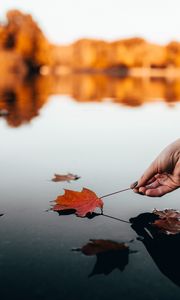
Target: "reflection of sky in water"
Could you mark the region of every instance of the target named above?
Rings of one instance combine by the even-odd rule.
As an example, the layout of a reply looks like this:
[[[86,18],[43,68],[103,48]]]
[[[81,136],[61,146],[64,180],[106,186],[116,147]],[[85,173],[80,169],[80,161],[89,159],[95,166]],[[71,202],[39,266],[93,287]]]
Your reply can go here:
[[[167,107],[167,105],[160,103],[152,104],[133,109],[110,103],[99,104],[95,103],[79,104],[65,97],[51,97],[51,101],[47,103],[41,111],[40,116],[34,119],[29,125],[25,125],[15,129],[8,128],[5,123],[1,120],[1,164],[4,164],[4,158],[7,157],[17,166],[19,158],[24,163],[30,166],[35,165],[46,159],[46,164],[42,163],[41,167],[45,169],[50,167],[55,168],[59,168],[63,171],[68,171],[68,167],[77,170],[81,165],[81,171],[88,168],[93,175],[95,165],[97,169],[96,172],[102,172],[102,169],[114,170],[118,174],[125,173],[129,180],[139,175],[145,166],[167,144],[179,137],[179,116],[180,108],[178,104],[172,108]],[[91,163],[96,160],[96,164]],[[134,167],[129,170],[133,164]]]
[[[98,104],[78,104],[65,97],[52,97],[50,102],[41,110],[40,117],[35,118],[29,125],[25,125],[15,129],[8,128],[2,120],[1,123],[1,167],[0,171],[2,179],[1,183],[4,188],[10,185],[17,191],[20,190],[20,196],[27,187],[31,188],[37,180],[48,180],[54,172],[66,173],[67,171],[72,172],[79,173],[83,178],[87,184],[101,194],[110,192],[118,187],[126,187],[141,174],[148,165],[161,150],[169,143],[179,137],[179,118],[180,108],[178,104],[173,108],[169,108],[162,103],[144,106],[140,108],[131,109],[110,103]],[[35,188],[31,193],[37,193]]]
[[[173,109],[162,103],[151,104],[136,108],[130,108],[108,102],[102,103],[78,103],[67,97],[54,96],[41,110],[39,117],[33,119],[30,124],[15,128],[8,127],[4,121],[0,121],[1,143],[0,167],[1,184],[1,203],[0,210],[6,213],[0,220],[0,232],[1,236],[0,247],[0,276],[3,283],[3,296],[6,288],[10,283],[12,292],[19,296],[28,291],[29,299],[35,299],[38,295],[44,299],[57,299],[61,298],[76,299],[80,293],[86,293],[86,299],[106,299],[123,295],[125,299],[154,299],[154,294],[167,300],[173,294],[175,299],[179,299],[179,289],[169,280],[162,275],[149,256],[141,243],[137,241],[131,247],[140,252],[130,256],[130,261],[124,272],[113,271],[108,277],[102,276],[96,276],[88,280],[87,276],[91,271],[95,262],[95,257],[89,258],[70,252],[71,248],[81,246],[87,242],[89,238],[106,238],[119,241],[127,241],[137,236],[128,224],[122,223],[103,217],[98,217],[92,220],[80,219],[73,216],[59,216],[54,212],[44,212],[49,206],[49,202],[62,192],[64,187],[79,190],[84,186],[89,188],[101,195],[126,187],[141,174],[155,156],[169,143],[179,137],[179,119],[180,107],[178,103]],[[179,190],[160,199],[152,199],[128,192],[105,199],[105,213],[127,220],[143,212],[150,211],[154,208],[179,207]],[[77,173],[83,178],[70,184],[66,183],[56,184],[49,181],[54,172],[64,173],[69,172]],[[133,297],[136,292],[138,297]],[[152,294],[150,288],[154,290]]]

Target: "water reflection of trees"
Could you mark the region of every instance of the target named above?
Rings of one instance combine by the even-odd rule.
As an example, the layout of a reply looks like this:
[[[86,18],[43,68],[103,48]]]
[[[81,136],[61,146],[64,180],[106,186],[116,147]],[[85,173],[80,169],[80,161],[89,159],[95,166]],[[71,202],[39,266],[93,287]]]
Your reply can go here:
[[[122,78],[115,76],[110,76],[102,74],[93,74],[71,73],[66,75],[60,76],[46,75],[48,76],[38,76],[25,80],[15,74],[10,74],[0,78],[0,110],[4,110],[8,112],[3,116],[7,121],[10,126],[16,127],[28,122],[38,115],[40,109],[48,100],[49,96],[54,94],[59,95],[68,95],[79,102],[91,102],[95,101],[100,102],[107,98],[112,100],[113,102],[134,107],[139,106],[145,103],[156,101],[161,99],[168,103],[173,103],[180,100],[180,80],[166,81],[168,80],[158,79],[138,78],[126,77]]]

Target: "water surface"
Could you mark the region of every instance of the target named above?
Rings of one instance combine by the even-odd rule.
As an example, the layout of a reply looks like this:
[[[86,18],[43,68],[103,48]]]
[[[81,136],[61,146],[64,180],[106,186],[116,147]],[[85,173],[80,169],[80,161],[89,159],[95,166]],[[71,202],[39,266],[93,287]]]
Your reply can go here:
[[[90,102],[75,102],[72,97],[61,95],[52,95],[40,110],[38,115],[29,122],[16,127],[9,126],[5,119],[0,120],[1,145],[0,164],[1,191],[0,204],[0,212],[5,213],[0,219],[0,271],[1,293],[2,299],[25,299],[30,300],[41,299],[45,300],[68,299],[109,299],[113,298],[159,300],[180,299],[180,287],[163,274],[141,241],[136,239],[138,235],[128,224],[102,215],[92,219],[78,218],[74,215],[60,216],[55,212],[45,210],[50,209],[50,202],[63,192],[64,188],[80,191],[84,187],[91,189],[100,196],[129,186],[131,182],[136,180],[159,152],[169,143],[179,137],[179,125],[180,105],[169,106],[160,99],[156,98],[154,102],[135,107],[125,106],[118,103],[112,103],[108,97],[101,103],[96,101]],[[130,245],[130,249],[138,252],[129,255],[129,260],[123,271],[115,269],[108,275],[101,274],[87,277],[92,271],[96,262],[96,256],[88,257],[71,250],[87,243],[90,238],[105,239],[127,242],[134,239]],[[104,199],[104,213],[110,216],[126,220],[145,212],[151,212],[153,208],[163,209],[167,207],[180,209],[179,189],[161,198],[149,198],[138,195],[130,191]],[[50,181],[54,173],[62,174],[71,172],[81,176],[80,180],[69,183],[55,183]]]

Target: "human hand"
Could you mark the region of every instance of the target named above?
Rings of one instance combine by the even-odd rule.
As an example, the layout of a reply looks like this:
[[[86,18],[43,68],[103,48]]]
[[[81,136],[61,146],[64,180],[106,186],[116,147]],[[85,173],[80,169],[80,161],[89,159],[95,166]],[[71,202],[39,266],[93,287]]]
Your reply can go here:
[[[159,197],[164,195],[180,187],[180,139],[166,147],[151,164],[138,181],[138,183],[134,189],[133,183],[131,186],[135,192],[145,195],[153,197]]]

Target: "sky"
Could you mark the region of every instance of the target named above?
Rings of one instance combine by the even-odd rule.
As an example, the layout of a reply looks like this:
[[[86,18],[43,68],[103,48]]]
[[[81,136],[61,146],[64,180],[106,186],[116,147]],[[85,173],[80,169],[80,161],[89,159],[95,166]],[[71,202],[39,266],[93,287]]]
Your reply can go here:
[[[152,42],[164,44],[172,40],[180,40],[180,18],[179,16],[180,0],[93,0],[33,0],[29,1],[15,0],[0,0],[0,16],[2,21],[7,10],[15,8],[32,14],[50,41],[64,44],[72,42],[77,39],[85,37],[112,40],[128,37],[137,36],[145,38]]]

